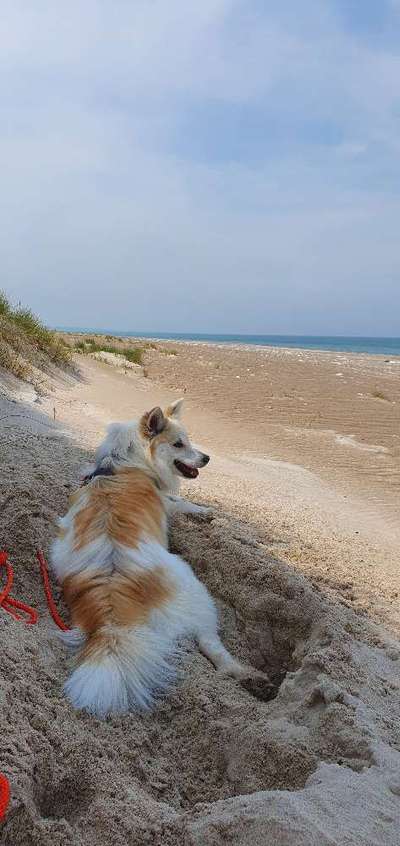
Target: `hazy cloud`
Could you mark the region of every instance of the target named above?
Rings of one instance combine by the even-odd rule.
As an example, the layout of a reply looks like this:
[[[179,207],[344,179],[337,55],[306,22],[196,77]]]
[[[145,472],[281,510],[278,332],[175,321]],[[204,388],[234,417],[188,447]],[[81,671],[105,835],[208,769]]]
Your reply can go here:
[[[2,3],[0,35],[2,122],[0,141],[2,184],[0,207],[0,250],[4,287],[55,324],[145,330],[397,334],[400,302],[398,230],[399,210],[400,5],[395,1],[307,0],[282,4],[247,0],[206,0],[191,4],[178,0],[90,0],[65,4],[14,1]]]

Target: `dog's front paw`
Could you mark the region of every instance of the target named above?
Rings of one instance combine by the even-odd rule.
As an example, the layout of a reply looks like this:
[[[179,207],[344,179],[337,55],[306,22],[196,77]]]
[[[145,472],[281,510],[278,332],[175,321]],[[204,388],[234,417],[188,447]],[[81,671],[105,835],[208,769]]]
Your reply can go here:
[[[202,522],[209,522],[213,519],[214,515],[213,509],[208,507],[200,506],[196,506],[195,510],[189,512],[189,516],[193,517],[200,520]]]

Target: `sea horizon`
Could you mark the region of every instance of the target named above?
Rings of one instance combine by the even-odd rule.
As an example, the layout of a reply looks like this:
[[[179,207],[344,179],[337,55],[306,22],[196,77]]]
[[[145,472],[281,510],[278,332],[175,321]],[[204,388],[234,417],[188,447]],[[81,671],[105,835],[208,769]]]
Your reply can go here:
[[[150,340],[194,341],[206,343],[231,344],[294,348],[314,350],[346,352],[393,356],[400,356],[400,337],[369,336],[321,335],[305,335],[218,333],[191,333],[147,331],[131,331],[111,329],[99,329],[84,327],[55,327],[58,331],[75,333],[117,336],[127,338],[142,338]]]

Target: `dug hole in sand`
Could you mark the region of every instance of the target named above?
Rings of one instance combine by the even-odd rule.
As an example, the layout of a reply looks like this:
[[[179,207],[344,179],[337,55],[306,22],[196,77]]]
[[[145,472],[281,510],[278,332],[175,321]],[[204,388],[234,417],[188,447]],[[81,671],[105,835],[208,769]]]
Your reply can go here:
[[[268,544],[258,528],[227,513],[223,498],[214,502],[215,516],[209,523],[182,516],[174,520],[171,532],[171,549],[185,557],[219,603],[222,638],[232,653],[269,673],[274,683],[272,699],[265,688],[247,687],[220,676],[190,643],[175,687],[150,714],[131,714],[102,721],[72,710],[61,691],[70,666],[64,647],[58,643],[47,610],[35,556],[37,546],[47,552],[56,516],[66,510],[68,493],[77,485],[80,469],[88,457],[80,432],[67,431],[27,402],[16,401],[12,384],[1,404],[1,450],[0,511],[1,547],[9,551],[15,571],[13,595],[33,605],[41,615],[37,626],[25,626],[0,610],[1,661],[0,726],[0,769],[10,778],[12,802],[0,834],[2,846],[144,846],[218,846],[226,843],[241,846],[323,846],[356,844],[395,846],[399,843],[400,799],[399,715],[400,650],[384,632],[316,589],[293,568],[269,554]]]

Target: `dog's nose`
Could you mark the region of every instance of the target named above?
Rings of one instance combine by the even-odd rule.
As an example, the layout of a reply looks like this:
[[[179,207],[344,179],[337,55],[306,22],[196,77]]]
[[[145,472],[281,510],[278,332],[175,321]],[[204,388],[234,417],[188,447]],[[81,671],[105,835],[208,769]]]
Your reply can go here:
[[[203,466],[204,466],[209,463],[210,459],[210,456],[205,454],[203,454]]]

